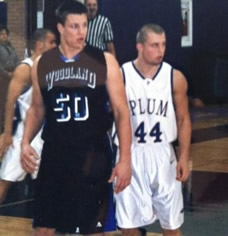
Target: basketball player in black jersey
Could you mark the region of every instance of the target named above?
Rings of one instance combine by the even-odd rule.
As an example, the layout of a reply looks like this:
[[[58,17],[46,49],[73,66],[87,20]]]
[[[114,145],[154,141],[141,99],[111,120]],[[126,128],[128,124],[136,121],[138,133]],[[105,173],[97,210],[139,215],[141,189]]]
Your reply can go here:
[[[102,236],[104,231],[116,230],[113,224],[114,219],[112,205],[112,185],[114,181],[114,190],[117,194],[125,188],[130,182],[131,175],[130,160],[130,152],[131,136],[129,115],[124,88],[118,64],[115,58],[110,54],[85,45],[85,39],[87,31],[87,11],[85,5],[73,0],[69,0],[62,3],[56,12],[57,18],[57,28],[60,34],[60,46],[44,54],[35,62],[32,73],[33,86],[34,86],[32,103],[27,116],[25,131],[22,143],[22,166],[28,172],[33,172],[40,157],[35,152],[29,144],[45,119],[43,134],[44,144],[36,188],[34,207],[34,220],[35,236],[53,236],[56,231],[63,233],[75,233]],[[109,128],[107,101],[109,100],[112,107],[120,141],[120,160],[113,170],[110,144],[106,133]]]

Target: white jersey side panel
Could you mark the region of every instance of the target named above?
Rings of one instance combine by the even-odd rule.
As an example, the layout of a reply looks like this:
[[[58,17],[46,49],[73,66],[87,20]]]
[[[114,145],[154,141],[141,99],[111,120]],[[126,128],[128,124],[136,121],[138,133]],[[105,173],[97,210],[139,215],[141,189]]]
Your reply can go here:
[[[157,73],[153,79],[149,78],[143,78],[141,74],[137,70],[132,61],[124,64],[122,68],[125,79],[125,87],[131,116],[132,136],[132,144],[147,144],[167,142],[169,143],[175,140],[177,136],[177,128],[172,93],[172,67],[168,64],[164,62],[161,65]]]

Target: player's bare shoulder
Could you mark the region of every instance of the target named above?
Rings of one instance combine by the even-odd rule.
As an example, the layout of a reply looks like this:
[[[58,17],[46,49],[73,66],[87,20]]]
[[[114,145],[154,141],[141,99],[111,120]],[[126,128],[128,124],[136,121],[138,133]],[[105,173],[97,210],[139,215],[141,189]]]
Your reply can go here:
[[[25,63],[24,64],[23,62],[19,64],[16,68],[14,72],[15,73],[19,73],[20,75],[20,72],[23,76],[24,73],[30,73],[31,71],[31,66],[29,64]]]
[[[187,91],[188,85],[187,80],[183,73],[179,70],[175,69],[173,71],[173,78],[174,92],[176,91],[180,91],[179,90],[186,92],[184,91]]]
[[[119,68],[119,65],[114,55],[108,52],[104,52],[104,54],[106,61],[107,66],[118,66]]]
[[[120,73],[120,68],[118,63],[116,59],[112,54],[108,52],[104,52],[105,60],[106,60],[107,70],[107,79],[110,80],[111,78],[115,78],[121,76],[119,75]]]
[[[39,55],[34,61],[34,63],[32,69],[32,81],[37,80],[37,70],[38,64],[40,60],[42,55]]]
[[[13,81],[14,81],[18,84],[22,83],[22,84],[26,83],[30,83],[31,79],[31,68],[28,64],[22,63],[18,65],[13,73],[12,80]]]

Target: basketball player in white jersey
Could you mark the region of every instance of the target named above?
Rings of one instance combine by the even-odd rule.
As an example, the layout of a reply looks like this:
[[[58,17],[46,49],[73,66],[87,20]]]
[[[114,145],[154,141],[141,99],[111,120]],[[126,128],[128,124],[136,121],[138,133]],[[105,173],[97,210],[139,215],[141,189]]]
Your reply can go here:
[[[122,70],[125,81],[125,87],[131,115],[132,135],[132,175],[131,184],[123,191],[116,195],[117,217],[117,224],[122,230],[123,236],[141,236],[139,228],[151,224],[158,219],[163,230],[163,235],[168,236],[180,236],[180,230],[179,229],[183,222],[183,201],[181,187],[181,182],[186,180],[189,175],[189,168],[188,164],[191,130],[191,125],[188,108],[187,89],[187,83],[183,74],[175,69],[163,60],[166,48],[166,36],[164,31],[159,25],[150,24],[143,26],[137,35],[137,45],[138,57],[133,61],[125,63],[122,67]],[[177,160],[173,149],[172,142],[178,138],[179,146],[177,156]]]
[[[24,179],[27,173],[23,169],[21,165],[20,158],[20,145],[23,134],[24,128],[24,122],[27,110],[30,105],[32,96],[31,77],[31,68],[35,59],[44,52],[52,48],[56,47],[56,38],[53,32],[47,29],[39,29],[34,32],[32,46],[33,52],[30,58],[27,58],[21,62],[21,63],[16,69],[14,73],[9,87],[6,106],[5,121],[4,127],[4,131],[0,138],[0,156],[4,155],[3,158],[0,171],[0,203],[2,203],[12,182],[20,181]],[[13,127],[13,123],[14,113],[16,102],[19,106],[20,120],[18,124],[14,135],[12,137]],[[41,138],[39,133],[34,139],[32,144],[39,154],[41,151],[43,142]],[[35,179],[37,172],[31,176]]]

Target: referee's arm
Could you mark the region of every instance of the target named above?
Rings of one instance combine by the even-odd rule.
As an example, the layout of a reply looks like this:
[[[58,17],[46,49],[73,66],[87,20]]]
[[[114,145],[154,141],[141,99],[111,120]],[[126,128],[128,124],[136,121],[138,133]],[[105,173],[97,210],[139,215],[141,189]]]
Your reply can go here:
[[[111,24],[109,20],[108,19],[105,27],[105,37],[106,47],[107,51],[114,55],[116,58],[115,46],[114,48],[113,38],[114,40],[112,28]]]
[[[106,45],[107,51],[114,55],[116,58],[116,54],[114,44],[113,42],[107,42]]]

